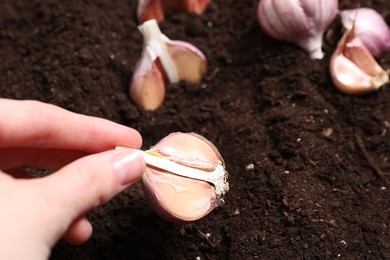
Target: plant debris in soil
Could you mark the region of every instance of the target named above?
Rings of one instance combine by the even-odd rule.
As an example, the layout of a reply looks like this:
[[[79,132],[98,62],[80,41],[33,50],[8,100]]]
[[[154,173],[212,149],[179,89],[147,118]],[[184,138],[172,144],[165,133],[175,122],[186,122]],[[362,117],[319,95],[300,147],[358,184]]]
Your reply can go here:
[[[217,146],[225,160],[231,188],[225,198],[225,204],[197,222],[184,225],[170,223],[158,216],[145,201],[139,184],[134,185],[108,203],[88,214],[94,229],[92,239],[80,246],[73,246],[61,241],[54,248],[51,259],[234,259],[305,258],[332,259],[339,257],[354,259],[362,258],[381,259],[390,258],[390,186],[390,88],[385,87],[370,95],[353,97],[342,94],[332,85],[328,70],[329,59],[341,34],[340,23],[336,19],[325,35],[323,49],[326,56],[321,60],[311,60],[308,54],[292,44],[273,40],[263,33],[256,22],[257,0],[213,0],[202,16],[178,12],[169,12],[160,26],[163,33],[172,39],[189,41],[204,52],[209,64],[206,80],[197,85],[188,85],[182,82],[168,87],[164,104],[154,112],[146,112],[137,108],[128,95],[129,81],[142,49],[142,35],[138,32],[135,14],[137,0],[114,1],[2,0],[0,4],[0,97],[19,99],[33,99],[54,104],[75,112],[105,118],[137,129],[143,135],[145,150],[171,132],[196,132],[206,137]],[[374,8],[390,22],[390,4],[388,0],[340,0],[340,10],[359,6]],[[390,54],[377,61],[385,68],[390,68]]]

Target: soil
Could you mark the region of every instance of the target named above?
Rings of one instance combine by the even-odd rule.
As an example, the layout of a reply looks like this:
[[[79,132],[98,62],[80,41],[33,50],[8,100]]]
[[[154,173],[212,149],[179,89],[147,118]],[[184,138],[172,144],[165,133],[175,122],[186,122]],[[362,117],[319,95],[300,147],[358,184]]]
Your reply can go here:
[[[189,41],[203,51],[208,60],[208,73],[202,84],[192,85],[181,83],[168,86],[163,106],[153,112],[145,112],[135,106],[128,94],[129,81],[142,49],[142,37],[138,31],[135,16],[137,0],[96,1],[18,0],[2,0],[0,4],[0,92],[2,97],[18,99],[35,99],[54,104],[79,113],[105,118],[137,129],[143,136],[145,150],[171,132],[196,132],[206,137],[218,147],[226,163],[231,188],[225,198],[225,203],[200,220],[190,224],[173,224],[159,217],[144,200],[141,186],[137,184],[88,215],[95,229],[92,238],[82,246],[72,246],[61,240],[54,248],[51,259],[248,259],[291,258],[332,259],[340,257],[346,259],[369,259],[390,258],[390,98],[390,88],[385,87],[370,95],[354,97],[343,95],[332,85],[328,70],[329,59],[341,34],[340,22],[336,19],[324,37],[324,60],[311,60],[304,51],[292,44],[273,40],[261,31],[255,19],[257,0],[214,0],[202,16],[178,12],[168,12],[160,30],[172,39]],[[359,4],[379,11],[390,23],[390,4],[388,0],[341,0],[340,9],[355,8]],[[384,68],[390,68],[390,53],[378,60]]]

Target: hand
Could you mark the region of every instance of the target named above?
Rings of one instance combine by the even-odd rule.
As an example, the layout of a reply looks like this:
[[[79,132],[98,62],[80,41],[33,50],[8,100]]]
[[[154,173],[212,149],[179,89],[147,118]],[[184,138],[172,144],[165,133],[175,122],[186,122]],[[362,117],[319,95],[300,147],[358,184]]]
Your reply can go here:
[[[136,130],[102,119],[75,114],[55,106],[33,101],[19,101],[0,99],[0,259],[42,259],[50,257],[51,249],[62,236],[71,243],[78,244],[85,242],[91,236],[92,226],[83,214],[104,203],[136,181],[142,176],[145,168],[145,162],[136,150],[125,151],[113,149],[118,145],[139,149],[142,142],[141,136]],[[50,169],[56,172],[43,178],[32,178],[22,171],[22,166]]]

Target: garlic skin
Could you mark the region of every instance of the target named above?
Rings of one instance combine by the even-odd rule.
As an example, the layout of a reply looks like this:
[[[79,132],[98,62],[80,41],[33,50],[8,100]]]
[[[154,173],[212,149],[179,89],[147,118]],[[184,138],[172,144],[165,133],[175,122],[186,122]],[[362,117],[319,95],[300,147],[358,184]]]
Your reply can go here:
[[[322,51],[322,45],[323,35],[325,31],[333,21],[338,11],[338,0],[261,0],[258,5],[257,14],[257,18],[261,28],[269,35],[275,39],[290,42],[299,46],[309,53],[312,59],[322,59],[324,55]]]
[[[203,53],[196,47],[188,42],[171,40],[160,31],[156,20],[149,20],[138,27],[144,39],[143,51],[140,58],[136,64],[129,88],[130,96],[137,105],[147,111],[152,111],[158,108],[163,102],[165,95],[165,88],[168,83],[176,83],[182,80],[189,84],[199,84],[207,71],[207,60]]]
[[[154,19],[158,22],[162,22],[164,20],[165,12],[169,10],[181,10],[190,13],[194,13],[200,16],[204,12],[206,8],[211,1],[212,0],[138,0],[137,17],[140,24],[148,20]]]
[[[145,152],[148,156],[144,157],[147,165],[146,171],[142,178],[142,184],[144,191],[145,197],[150,204],[158,214],[169,221],[181,223],[190,222],[202,218],[223,202],[222,198],[229,188],[227,180],[227,173],[224,168],[224,162],[220,154],[215,146],[205,138],[195,133],[183,133],[177,132],[169,135],[161,140],[153,147],[149,150]],[[154,155],[159,160],[164,160],[174,165],[179,165],[179,167],[187,168],[200,175],[193,178],[187,177],[185,172],[172,173],[171,171],[162,169],[165,165],[150,165],[149,157]],[[211,179],[214,183],[210,181],[205,181],[209,175],[215,175]]]
[[[376,61],[365,45],[355,33],[354,27],[351,29],[346,31],[340,40],[336,49],[331,57],[330,66],[330,72],[333,83],[343,93],[351,95],[360,95],[372,92],[389,82],[389,73],[384,70]]]
[[[369,51],[376,57],[380,57],[386,52],[390,51],[390,29],[383,17],[376,11],[370,8],[358,8],[356,9],[344,10],[340,12],[341,20],[343,25],[346,30],[351,29],[354,24],[356,36],[360,38]]]

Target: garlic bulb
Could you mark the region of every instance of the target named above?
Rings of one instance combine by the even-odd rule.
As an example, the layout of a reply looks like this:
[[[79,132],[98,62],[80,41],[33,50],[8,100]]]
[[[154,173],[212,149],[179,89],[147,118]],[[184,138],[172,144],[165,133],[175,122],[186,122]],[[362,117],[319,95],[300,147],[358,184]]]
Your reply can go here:
[[[137,13],[138,21],[142,23],[148,20],[155,19],[158,23],[164,20],[165,11],[170,10],[182,10],[186,12],[193,13],[200,15],[202,14],[207,6],[212,0],[139,0],[138,3]]]
[[[376,61],[365,45],[355,33],[354,27],[353,27],[345,32],[331,58],[330,65],[330,72],[333,83],[339,90],[347,94],[354,95],[359,95],[368,93],[374,91],[389,82],[389,73],[384,70]]]
[[[334,19],[338,10],[338,0],[261,0],[258,6],[257,15],[258,21],[261,27],[267,34],[276,39],[290,42],[299,46],[308,52],[312,59],[323,59],[322,45],[323,35],[325,31]]]
[[[140,58],[136,65],[130,85],[130,95],[135,103],[142,108],[146,110],[155,110],[162,104],[165,94],[165,85],[168,83],[176,83],[182,80],[190,84],[195,84],[200,83],[207,70],[207,62],[203,53],[192,44],[182,41],[172,41],[161,32],[157,24],[156,20],[149,20],[138,27],[144,38],[143,50]]]
[[[216,147],[209,141],[200,135],[193,133],[181,133],[177,132],[169,135],[161,140],[153,147],[149,150],[143,153],[145,161],[147,165],[147,169],[142,178],[145,197],[159,215],[173,222],[188,222],[196,220],[203,217],[223,202],[222,196],[229,190],[227,179],[227,174],[224,168],[224,162]]]
[[[386,23],[384,19],[379,13],[372,9],[368,8],[356,8],[358,9],[345,10],[340,12],[343,26],[347,29],[351,29],[354,24],[356,36],[360,38],[369,51],[376,57],[379,57],[390,50],[390,28]]]

